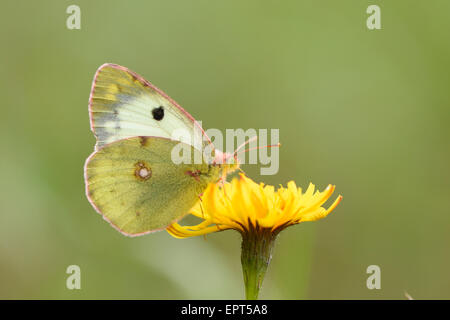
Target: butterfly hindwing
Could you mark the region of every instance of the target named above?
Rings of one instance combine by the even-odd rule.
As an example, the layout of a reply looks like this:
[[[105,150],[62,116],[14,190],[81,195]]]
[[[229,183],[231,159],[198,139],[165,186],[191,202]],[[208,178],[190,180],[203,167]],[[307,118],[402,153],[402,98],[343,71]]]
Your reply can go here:
[[[220,176],[219,167],[206,164],[176,164],[171,161],[171,153],[174,146],[181,142],[159,137],[134,137],[117,141],[102,147],[91,155],[86,162],[85,169],[86,189],[89,200],[99,213],[122,233],[129,235],[139,235],[158,230],[163,229],[189,212],[190,208],[198,201],[199,196],[210,182],[216,182]],[[192,158],[197,150],[190,146],[185,145],[191,149]]]
[[[134,136],[155,136],[175,139],[173,135],[176,129],[188,139],[183,141],[193,141],[194,135],[199,135],[201,140],[204,133],[199,124],[183,109],[179,105],[160,90],[140,76],[124,67],[112,64],[104,64],[97,71],[92,86],[89,104],[91,124],[91,128],[97,138],[96,150],[111,142]]]

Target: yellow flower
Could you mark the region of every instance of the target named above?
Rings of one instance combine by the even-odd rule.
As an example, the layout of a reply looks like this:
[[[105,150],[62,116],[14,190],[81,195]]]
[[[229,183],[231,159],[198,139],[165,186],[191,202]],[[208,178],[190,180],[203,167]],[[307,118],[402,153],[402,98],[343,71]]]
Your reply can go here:
[[[190,210],[192,214],[204,220],[200,224],[193,226],[183,226],[177,223],[173,224],[166,229],[173,237],[184,238],[201,235],[233,228],[243,234],[255,229],[264,229],[274,234],[291,225],[307,221],[314,221],[326,217],[338,204],[342,200],[340,195],[327,209],[321,206],[330,198],[336,186],[330,185],[322,192],[315,191],[315,187],[312,183],[303,194],[302,188],[297,188],[295,182],[290,181],[285,189],[282,185],[276,192],[273,186],[256,183],[241,173],[240,179],[234,179],[222,187],[218,184],[210,184],[202,196],[200,202]]]
[[[312,183],[304,193],[293,181],[289,182],[287,188],[281,186],[276,192],[273,186],[256,183],[241,173],[240,179],[234,179],[223,187],[218,184],[210,184],[202,196],[200,202],[190,210],[192,214],[204,220],[196,226],[185,226],[175,223],[167,228],[168,233],[177,238],[185,238],[230,229],[238,230],[242,236],[242,244],[241,259],[246,295],[246,299],[257,299],[266,271],[271,259],[274,241],[281,230],[291,225],[307,221],[314,221],[325,217],[335,208],[342,198],[340,195],[327,210],[322,206],[334,192],[335,186],[330,185],[322,192],[314,191],[315,187]]]

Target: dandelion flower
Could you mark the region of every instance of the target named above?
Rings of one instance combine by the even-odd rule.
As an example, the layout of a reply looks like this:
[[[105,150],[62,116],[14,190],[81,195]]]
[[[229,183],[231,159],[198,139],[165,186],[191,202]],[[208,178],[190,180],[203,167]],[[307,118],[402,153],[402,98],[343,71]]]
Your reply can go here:
[[[168,233],[177,238],[186,238],[231,229],[237,230],[242,236],[242,251],[241,258],[247,299],[257,299],[264,276],[271,259],[274,241],[279,232],[289,226],[308,221],[314,221],[326,217],[338,204],[342,200],[341,195],[327,208],[321,207],[334,192],[335,186],[329,185],[323,192],[315,191],[315,186],[311,183],[304,193],[292,180],[287,184],[287,188],[280,186],[277,191],[273,186],[256,183],[241,173],[239,177],[222,186],[218,184],[211,184],[207,187],[199,202],[191,209],[190,213],[204,221],[194,226],[185,226],[175,223],[167,228]]]

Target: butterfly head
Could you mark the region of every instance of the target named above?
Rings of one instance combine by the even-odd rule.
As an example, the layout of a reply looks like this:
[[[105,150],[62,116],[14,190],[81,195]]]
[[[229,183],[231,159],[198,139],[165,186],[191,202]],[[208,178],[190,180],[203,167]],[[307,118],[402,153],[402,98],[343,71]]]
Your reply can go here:
[[[257,136],[254,136],[249,139],[243,143],[232,153],[223,152],[215,148],[215,156],[213,161],[213,165],[218,165],[223,167],[223,171],[225,175],[239,169],[241,164],[237,154],[248,152],[252,150],[255,150],[263,148],[280,147],[280,143],[273,145],[259,146],[247,149],[242,150],[244,146],[245,146],[251,142],[257,140]]]
[[[231,153],[223,152],[217,149],[215,151],[215,156],[213,162],[214,165],[217,165],[223,167],[224,172],[228,173],[227,174],[239,169],[240,163],[238,157],[236,153]]]

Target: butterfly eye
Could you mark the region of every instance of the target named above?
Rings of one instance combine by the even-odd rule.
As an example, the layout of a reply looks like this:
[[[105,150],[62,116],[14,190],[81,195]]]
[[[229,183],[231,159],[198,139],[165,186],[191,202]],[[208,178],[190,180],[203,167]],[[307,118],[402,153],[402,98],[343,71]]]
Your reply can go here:
[[[161,107],[155,108],[152,111],[153,120],[154,119],[158,121],[161,121],[164,117],[164,110],[163,106],[159,106]]]

